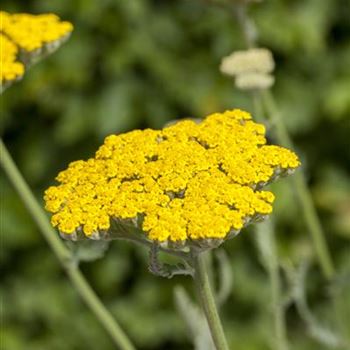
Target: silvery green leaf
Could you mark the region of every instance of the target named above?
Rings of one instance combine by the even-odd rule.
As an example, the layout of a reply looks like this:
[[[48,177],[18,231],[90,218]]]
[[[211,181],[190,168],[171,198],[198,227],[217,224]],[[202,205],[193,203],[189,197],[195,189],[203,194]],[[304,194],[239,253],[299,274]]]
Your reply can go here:
[[[216,299],[219,307],[225,303],[229,297],[231,293],[233,285],[233,276],[232,271],[228,257],[226,251],[222,250],[216,250],[215,255],[218,261],[219,286]]]
[[[72,252],[73,257],[78,263],[83,261],[84,262],[90,262],[101,258],[105,255],[107,250],[109,246],[109,241],[101,241],[103,240],[98,241],[84,240],[85,241],[73,242],[68,242],[69,247]]]
[[[188,330],[189,336],[193,339],[195,350],[215,350],[215,348],[207,322],[205,317],[198,307],[193,303],[187,294],[184,288],[180,286],[176,286],[174,291],[175,301],[177,309],[185,323]]]
[[[345,342],[337,330],[329,328],[324,322],[320,322],[318,318],[313,313],[308,304],[306,293],[306,283],[310,262],[304,259],[298,268],[294,269],[291,267],[286,272],[292,287],[294,300],[297,310],[300,316],[305,323],[307,328],[307,331],[311,337],[320,343],[330,348],[342,348],[345,346]]]

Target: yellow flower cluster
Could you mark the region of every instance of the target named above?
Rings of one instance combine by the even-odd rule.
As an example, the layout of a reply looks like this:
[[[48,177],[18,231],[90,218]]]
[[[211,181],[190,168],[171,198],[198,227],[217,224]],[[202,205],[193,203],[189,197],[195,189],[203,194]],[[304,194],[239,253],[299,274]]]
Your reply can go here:
[[[41,48],[45,45],[49,44],[63,38],[72,32],[73,28],[72,23],[60,21],[59,17],[53,14],[48,14],[34,15],[22,13],[20,14],[10,14],[1,10],[0,14],[1,18],[0,30],[15,42],[20,48],[30,52]]]
[[[76,161],[58,175],[57,179],[60,185],[50,187],[45,193],[46,209],[53,213],[52,224],[65,234],[80,233],[89,237],[99,232],[108,232],[113,219],[136,219],[149,240],[160,242],[184,242],[205,239],[223,239],[232,232],[238,231],[251,220],[271,213],[274,196],[271,192],[260,189],[278,176],[291,172],[300,164],[296,155],[291,151],[281,147],[266,145],[264,126],[253,122],[249,113],[239,110],[233,110],[210,115],[198,124],[187,119],[160,130],[137,130],[123,134],[108,136],[93,158],[86,161]]]
[[[21,57],[27,64],[34,56],[36,57],[44,52],[50,52],[56,49],[70,34],[73,29],[72,23],[66,22],[62,22],[55,14],[48,14],[34,15],[22,13],[18,14],[10,14],[4,11],[0,11],[1,58],[1,68],[0,79],[2,84],[15,80],[23,75],[24,71],[24,65],[20,61]]]
[[[24,65],[20,62],[17,61],[18,50],[15,44],[7,38],[7,37],[0,33],[0,58],[1,62],[0,67],[0,73],[1,81],[11,81],[16,80],[23,76],[24,72]]]

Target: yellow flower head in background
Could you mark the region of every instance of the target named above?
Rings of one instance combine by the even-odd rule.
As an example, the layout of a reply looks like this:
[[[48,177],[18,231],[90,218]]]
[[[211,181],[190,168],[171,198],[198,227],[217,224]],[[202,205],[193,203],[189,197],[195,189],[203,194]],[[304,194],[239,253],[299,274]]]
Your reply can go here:
[[[37,59],[56,50],[69,36],[73,29],[72,23],[61,21],[55,14],[48,14],[34,15],[22,13],[20,14],[10,14],[4,11],[0,11],[0,56],[1,60],[0,73],[0,78],[2,87],[6,87],[14,81],[20,79],[23,75],[25,71],[25,65],[31,64]]]
[[[0,73],[1,83],[8,81],[13,81],[23,76],[24,72],[24,67],[23,63],[17,61],[18,49],[16,45],[4,35],[0,32],[0,58],[1,62],[0,67]]]
[[[234,110],[210,115],[199,124],[187,119],[160,130],[137,130],[123,134],[108,136],[93,158],[83,161],[74,162],[56,177],[60,185],[50,187],[45,193],[46,209],[53,213],[51,221],[66,238],[76,239],[77,237],[100,238],[113,238],[113,227],[115,222],[123,222],[135,225],[148,240],[177,247],[211,241],[221,242],[235,234],[250,222],[260,220],[271,213],[274,196],[271,192],[261,190],[264,186],[281,175],[289,174],[300,165],[298,158],[292,151],[278,146],[266,145],[264,126],[253,122],[249,113],[239,110]]]

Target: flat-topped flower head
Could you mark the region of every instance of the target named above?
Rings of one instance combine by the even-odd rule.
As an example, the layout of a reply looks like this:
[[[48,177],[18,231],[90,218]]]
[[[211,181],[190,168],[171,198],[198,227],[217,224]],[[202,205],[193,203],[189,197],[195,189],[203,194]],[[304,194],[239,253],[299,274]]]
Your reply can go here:
[[[47,14],[33,15],[24,13],[14,14],[10,14],[4,11],[0,11],[0,29],[1,51],[1,65],[0,78],[2,87],[5,87],[23,76],[25,69],[25,65],[31,64],[40,58],[56,50],[69,36],[74,28],[70,22],[61,21],[55,14]]]
[[[262,219],[272,212],[272,204],[275,198],[272,192],[261,190],[264,186],[281,175],[289,174],[300,165],[298,158],[292,151],[278,146],[266,145],[264,126],[253,122],[249,113],[239,110],[233,110],[210,115],[198,123],[186,119],[161,130],[137,130],[123,134],[108,136],[93,158],[83,161],[74,162],[57,176],[58,186],[52,186],[45,193],[46,209],[53,213],[52,222],[66,238],[86,237],[91,238],[113,238],[113,227],[115,222],[135,225],[143,236],[149,240],[168,246],[183,247],[187,245],[203,245],[214,240],[219,244],[225,239],[234,235],[250,222]]]

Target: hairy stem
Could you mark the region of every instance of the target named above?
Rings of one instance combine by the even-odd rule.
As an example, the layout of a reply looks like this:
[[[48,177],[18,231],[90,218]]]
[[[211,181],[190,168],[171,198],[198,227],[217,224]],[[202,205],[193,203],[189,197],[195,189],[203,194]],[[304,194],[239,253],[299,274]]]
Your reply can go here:
[[[253,103],[254,117],[255,120],[260,123],[264,123],[266,119],[265,119],[263,107],[261,99],[260,93],[261,92],[256,90],[251,92],[252,100]]]
[[[280,275],[277,255],[275,243],[275,234],[272,228],[269,233],[269,237],[271,242],[273,253],[268,272],[269,274],[271,289],[272,299],[272,303],[274,319],[274,323],[276,339],[277,347],[280,350],[288,350],[288,346],[285,316],[281,293],[282,293],[281,286],[281,280]]]
[[[254,22],[251,21],[247,14],[247,3],[245,2],[237,2],[232,5],[233,12],[237,20],[242,31],[242,34],[247,48],[251,48],[253,47],[257,37],[257,34]]]
[[[274,327],[274,336],[276,348],[279,350],[288,350],[287,329],[286,327],[285,312],[282,300],[282,289],[278,258],[276,240],[274,226],[270,219],[262,223],[256,224],[256,237],[257,245],[261,255],[263,264],[268,274],[270,282],[272,307],[272,311]]]
[[[0,163],[4,171],[34,220],[38,226],[41,232],[69,277],[75,288],[84,301],[94,314],[100,323],[110,335],[116,346],[123,350],[134,350],[134,347],[126,335],[111,314],[105,307],[82,274],[67,248],[58,236],[57,232],[53,229],[41,207],[38,203],[14,162],[5,145],[0,138]]]
[[[294,184],[297,196],[301,206],[302,212],[304,216],[306,224],[311,235],[317,256],[321,267],[324,274],[327,279],[331,279],[334,274],[334,267],[322,227],[315,208],[309,188],[308,188],[306,179],[304,173],[301,171],[297,171],[294,175],[291,180]],[[275,102],[271,93],[267,91],[261,95],[267,112],[275,126],[276,133],[279,143],[289,148],[294,149],[294,146],[286,127],[277,109]]]
[[[332,260],[322,227],[313,202],[312,197],[303,172],[299,170],[293,177],[292,181],[294,181],[297,197],[300,203],[306,224],[312,238],[314,247],[323,273],[327,279],[331,279],[334,274],[334,266]],[[270,91],[259,94],[267,113],[270,117],[275,128],[276,135],[279,143],[289,148],[294,149],[294,145],[283,120],[277,110],[274,98]],[[245,42],[247,48],[251,48],[255,46],[256,42],[255,28],[254,24],[247,15],[247,3],[234,4],[234,13],[240,26]]]
[[[210,330],[213,340],[217,350],[227,350],[229,349],[218,313],[214,297],[210,286],[208,274],[204,257],[203,257],[201,253],[193,257],[194,280],[198,293]]]
[[[287,328],[286,327],[285,312],[282,301],[282,292],[281,279],[279,269],[279,264],[277,250],[277,242],[275,234],[274,225],[271,220],[260,223],[256,226],[256,236],[258,248],[261,254],[264,265],[269,277],[271,289],[271,298],[275,340],[277,349],[282,350],[288,350]],[[259,118],[264,118],[262,113],[263,109],[260,93],[256,92],[253,96],[254,101],[254,114],[257,115],[259,114]]]

